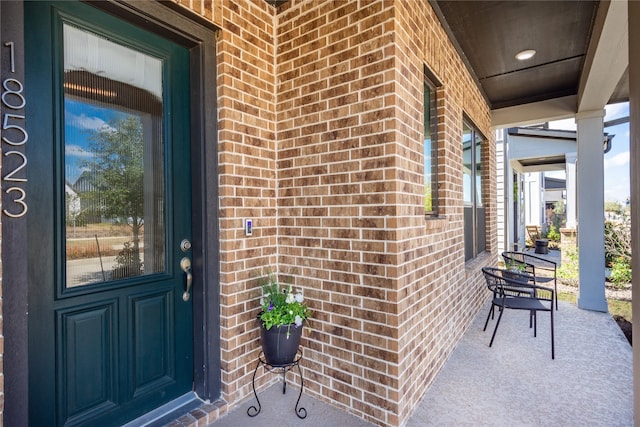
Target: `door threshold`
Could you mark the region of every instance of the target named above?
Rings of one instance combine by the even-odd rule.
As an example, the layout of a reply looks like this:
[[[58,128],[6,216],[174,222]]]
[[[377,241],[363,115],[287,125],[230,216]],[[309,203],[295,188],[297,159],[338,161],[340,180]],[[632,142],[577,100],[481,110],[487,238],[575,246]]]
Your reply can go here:
[[[179,418],[184,415],[188,414],[190,411],[199,407],[204,403],[194,392],[189,392],[181,396],[123,425],[122,427],[157,427],[164,426],[170,422]]]

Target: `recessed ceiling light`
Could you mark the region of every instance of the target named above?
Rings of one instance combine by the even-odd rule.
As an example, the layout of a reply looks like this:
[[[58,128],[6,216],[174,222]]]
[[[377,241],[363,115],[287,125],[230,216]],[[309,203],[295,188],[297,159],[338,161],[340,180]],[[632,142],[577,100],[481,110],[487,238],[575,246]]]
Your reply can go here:
[[[528,49],[520,52],[515,55],[516,59],[523,61],[532,58],[536,53],[536,51],[532,49]]]

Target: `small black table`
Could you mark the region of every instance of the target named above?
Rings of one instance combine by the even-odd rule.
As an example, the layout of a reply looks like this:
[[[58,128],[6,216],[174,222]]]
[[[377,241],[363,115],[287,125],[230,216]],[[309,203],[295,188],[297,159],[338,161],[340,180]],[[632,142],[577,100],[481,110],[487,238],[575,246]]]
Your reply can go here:
[[[252,380],[252,384],[254,395],[257,401],[258,407],[252,405],[247,410],[247,415],[251,417],[257,416],[261,411],[261,406],[255,387],[255,379],[258,368],[262,366],[269,372],[278,372],[282,374],[283,380],[283,394],[286,394],[286,373],[297,366],[301,382],[299,395],[295,407],[295,413],[301,420],[307,417],[307,410],[303,407],[298,408],[304,385],[304,383],[301,369],[299,364],[302,358],[302,351],[299,349],[293,361],[290,363],[282,365],[271,365],[266,360],[262,351],[260,354],[254,372]]]

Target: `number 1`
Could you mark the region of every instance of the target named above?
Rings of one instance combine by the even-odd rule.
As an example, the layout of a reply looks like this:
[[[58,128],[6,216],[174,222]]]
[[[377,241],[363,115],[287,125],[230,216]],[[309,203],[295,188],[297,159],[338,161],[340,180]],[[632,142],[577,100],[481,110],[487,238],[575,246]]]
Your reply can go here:
[[[11,72],[14,73],[15,73],[15,57],[14,42],[7,42],[6,41],[5,46],[10,48],[10,56]]]

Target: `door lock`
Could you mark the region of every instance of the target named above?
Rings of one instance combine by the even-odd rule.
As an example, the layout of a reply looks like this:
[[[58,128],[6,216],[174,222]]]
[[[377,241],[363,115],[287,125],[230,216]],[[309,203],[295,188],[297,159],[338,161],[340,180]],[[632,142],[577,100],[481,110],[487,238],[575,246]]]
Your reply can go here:
[[[180,249],[184,252],[186,252],[190,250],[192,246],[191,242],[187,239],[183,239],[180,244]]]

